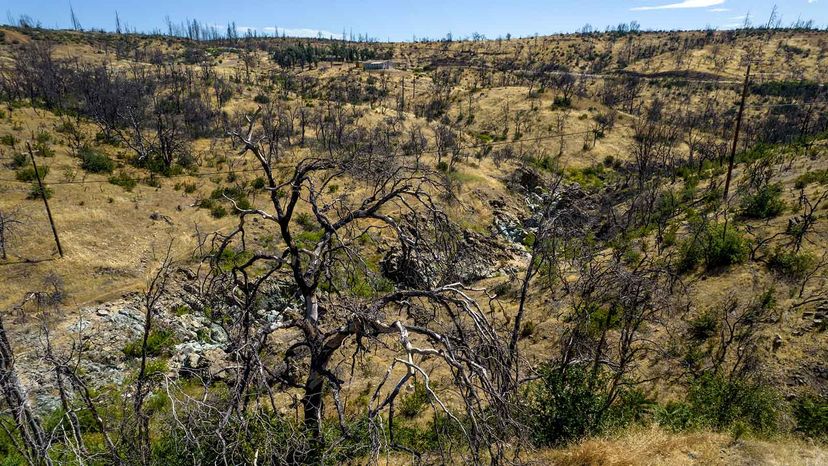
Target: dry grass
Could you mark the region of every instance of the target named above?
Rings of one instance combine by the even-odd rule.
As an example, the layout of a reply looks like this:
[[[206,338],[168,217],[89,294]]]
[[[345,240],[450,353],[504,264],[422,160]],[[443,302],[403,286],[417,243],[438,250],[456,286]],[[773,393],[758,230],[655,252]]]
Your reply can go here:
[[[552,464],[566,466],[614,465],[618,466],[651,465],[792,465],[812,466],[828,464],[828,450],[823,446],[788,437],[774,440],[743,439],[735,440],[729,434],[702,432],[677,434],[668,432],[658,427],[631,429],[613,437],[590,439],[566,449],[542,451],[527,455],[527,464]]]

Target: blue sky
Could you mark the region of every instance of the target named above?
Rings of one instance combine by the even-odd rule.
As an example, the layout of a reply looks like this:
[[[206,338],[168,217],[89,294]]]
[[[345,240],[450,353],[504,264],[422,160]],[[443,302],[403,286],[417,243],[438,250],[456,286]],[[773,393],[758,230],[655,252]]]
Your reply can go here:
[[[475,32],[494,38],[510,33],[514,36],[574,31],[587,23],[602,30],[606,25],[636,20],[645,29],[696,29],[710,26],[723,29],[742,24],[748,11],[754,25],[766,22],[774,3],[778,5],[784,25],[800,18],[813,20],[821,27],[828,25],[828,0],[498,0],[185,0],[72,0],[72,6],[83,27],[114,29],[115,12],[132,28],[144,31],[164,28],[166,15],[176,22],[189,18],[221,26],[233,20],[239,28],[254,28],[260,33],[272,34],[274,27],[287,30],[288,35],[342,34],[343,30],[384,40],[409,40],[413,37],[443,38],[450,31],[454,37],[467,36]],[[6,18],[27,14],[48,27],[68,28],[70,24],[69,0],[0,0],[0,21],[7,22]]]

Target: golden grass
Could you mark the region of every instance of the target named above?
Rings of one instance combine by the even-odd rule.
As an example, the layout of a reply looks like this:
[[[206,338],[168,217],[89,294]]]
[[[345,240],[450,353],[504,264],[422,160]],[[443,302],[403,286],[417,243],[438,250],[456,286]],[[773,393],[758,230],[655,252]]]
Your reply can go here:
[[[526,455],[527,464],[551,464],[563,466],[587,466],[610,465],[619,466],[652,465],[792,465],[812,466],[828,464],[828,451],[824,445],[810,443],[794,438],[782,438],[771,440],[749,439],[734,439],[731,435],[712,432],[672,433],[656,426],[630,429],[612,437],[588,439],[576,445],[558,450],[546,450]]]

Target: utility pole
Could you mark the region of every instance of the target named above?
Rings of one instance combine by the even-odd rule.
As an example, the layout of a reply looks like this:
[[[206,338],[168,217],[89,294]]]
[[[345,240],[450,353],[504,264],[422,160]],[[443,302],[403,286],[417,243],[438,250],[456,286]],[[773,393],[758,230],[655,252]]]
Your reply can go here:
[[[723,200],[727,201],[729,189],[731,183],[733,166],[734,167],[738,141],[745,104],[749,88],[749,84],[751,64],[752,63],[748,62],[741,98],[734,134],[733,144],[731,150],[723,196]]]
[[[35,176],[37,180],[41,195],[44,202],[47,214],[51,227],[59,254],[62,259],[64,255],[55,224],[52,216],[47,197],[46,192],[40,177],[31,145],[27,141],[27,147],[31,160]]]

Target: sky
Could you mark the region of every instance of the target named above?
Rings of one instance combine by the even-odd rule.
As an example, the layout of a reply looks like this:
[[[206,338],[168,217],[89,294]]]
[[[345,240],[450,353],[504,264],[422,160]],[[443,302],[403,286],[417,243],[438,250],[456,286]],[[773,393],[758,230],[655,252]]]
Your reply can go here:
[[[240,31],[250,28],[260,34],[272,35],[275,28],[292,36],[342,36],[343,31],[355,36],[364,35],[380,40],[402,41],[417,38],[443,38],[450,32],[455,39],[478,33],[492,39],[510,34],[517,37],[576,31],[587,23],[598,29],[624,22],[637,21],[643,29],[699,29],[708,27],[727,29],[742,26],[748,13],[753,25],[766,23],[773,7],[777,5],[785,26],[798,19],[811,19],[822,28],[828,26],[828,0],[499,0],[131,0],[72,0],[71,5],[83,28],[114,30],[116,10],[122,22],[139,31],[166,30],[166,16],[174,22],[193,19],[222,28],[232,20]],[[70,0],[0,0],[0,22],[9,23],[10,19],[26,14],[50,28],[70,28]]]

